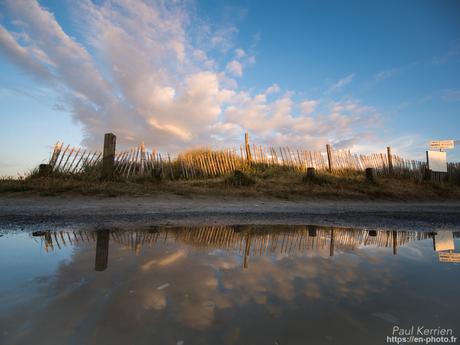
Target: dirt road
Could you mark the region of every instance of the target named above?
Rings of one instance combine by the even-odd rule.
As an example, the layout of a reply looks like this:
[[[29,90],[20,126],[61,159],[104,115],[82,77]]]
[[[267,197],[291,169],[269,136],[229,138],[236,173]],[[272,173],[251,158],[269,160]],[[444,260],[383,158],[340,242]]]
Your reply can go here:
[[[428,230],[443,229],[460,230],[460,202],[415,203],[411,202],[370,202],[317,200],[301,201],[285,201],[277,199],[256,199],[201,197],[190,198],[168,194],[162,194],[151,197],[123,197],[107,198],[68,196],[58,197],[22,196],[0,196],[0,230],[21,228],[28,230],[42,228],[53,229],[65,227],[97,227],[115,225],[135,226],[139,224],[249,224],[308,224],[362,227],[373,229]]]

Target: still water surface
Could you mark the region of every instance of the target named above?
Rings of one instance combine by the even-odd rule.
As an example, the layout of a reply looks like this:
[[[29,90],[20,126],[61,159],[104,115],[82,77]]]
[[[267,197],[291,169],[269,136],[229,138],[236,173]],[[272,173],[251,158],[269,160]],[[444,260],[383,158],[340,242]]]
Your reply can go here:
[[[149,227],[132,230],[68,230],[32,233],[2,230],[0,240],[0,344],[7,344],[279,344],[386,344],[394,325],[453,328],[454,334],[459,332],[460,300],[460,267],[459,263],[460,233],[438,231],[433,233],[406,231],[377,231],[311,226],[278,226]]]

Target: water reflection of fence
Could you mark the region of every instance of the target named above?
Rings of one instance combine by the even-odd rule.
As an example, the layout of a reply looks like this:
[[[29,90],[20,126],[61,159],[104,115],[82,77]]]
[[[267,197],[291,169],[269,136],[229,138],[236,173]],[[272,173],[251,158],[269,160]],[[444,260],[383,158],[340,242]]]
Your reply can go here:
[[[306,250],[329,248],[332,237],[335,249],[353,250],[361,246],[372,246],[392,247],[396,238],[398,247],[412,240],[423,239],[427,238],[428,234],[418,232],[370,231],[345,228],[309,226],[292,226],[272,231],[261,228],[254,230],[250,227],[238,226],[240,227],[228,226],[220,227],[210,226],[200,228],[189,227],[178,230],[172,229],[168,230],[177,241],[195,246],[219,249],[236,250],[240,252],[246,246],[246,242],[251,242],[251,255],[286,254],[302,253]]]
[[[200,227],[163,228],[159,227],[148,230],[126,231],[122,230],[86,231],[67,231],[45,232],[41,234],[44,242],[44,247],[47,252],[56,248],[61,249],[63,246],[97,242],[97,249],[100,253],[96,255],[96,270],[103,270],[107,265],[109,240],[139,255],[143,246],[151,247],[160,241],[164,243],[175,242],[199,248],[214,249],[219,249],[244,255],[244,267],[247,267],[248,256],[281,255],[301,255],[313,250],[324,251],[333,256],[336,250],[343,251],[351,251],[364,246],[392,247],[395,255],[397,248],[406,244],[411,241],[427,239],[432,235],[425,232],[403,231],[372,231],[333,227],[307,226],[279,226],[273,227],[255,226],[205,226]]]
[[[136,176],[154,176],[171,179],[182,178],[188,179],[220,176],[238,169],[243,169],[249,162],[254,165],[266,167],[276,166],[299,171],[305,171],[307,167],[312,167],[320,171],[329,169],[335,171],[362,171],[368,168],[374,168],[377,174],[385,174],[390,172],[394,175],[408,174],[418,179],[423,178],[426,167],[426,162],[405,159],[396,155],[379,153],[366,155],[352,153],[348,150],[333,150],[330,146],[327,152],[298,149],[287,147],[276,147],[256,145],[249,145],[245,147],[217,150],[206,149],[189,151],[173,156],[168,153],[162,154],[153,149],[148,149],[142,144],[135,148],[116,153],[114,160],[114,175],[124,178]],[[49,163],[54,172],[73,174],[85,174],[94,175],[102,167],[102,154],[98,151],[90,151],[60,143],[56,143]],[[460,169],[459,165],[452,162],[449,166],[448,176],[455,175]]]

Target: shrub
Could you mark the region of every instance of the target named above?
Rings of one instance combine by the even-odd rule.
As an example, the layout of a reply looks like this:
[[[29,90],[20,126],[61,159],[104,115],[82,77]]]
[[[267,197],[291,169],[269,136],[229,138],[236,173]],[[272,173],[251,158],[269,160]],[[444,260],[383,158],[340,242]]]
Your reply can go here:
[[[235,170],[231,175],[224,180],[227,185],[240,187],[238,186],[249,186],[255,184],[255,179],[246,174],[240,170]]]

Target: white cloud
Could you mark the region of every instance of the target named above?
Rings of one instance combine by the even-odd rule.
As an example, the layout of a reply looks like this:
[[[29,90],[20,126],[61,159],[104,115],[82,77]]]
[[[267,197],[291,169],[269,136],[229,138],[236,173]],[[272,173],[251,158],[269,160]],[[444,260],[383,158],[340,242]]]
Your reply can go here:
[[[210,38],[211,45],[217,48],[221,51],[225,53],[229,51],[233,46],[233,38],[238,31],[237,27],[230,26],[216,31],[214,35]]]
[[[197,49],[195,50],[194,50],[193,54],[196,59],[200,61],[204,61],[207,60],[207,56],[205,52],[203,50]]]
[[[395,69],[390,69],[382,71],[374,75],[374,79],[377,81],[381,81],[389,78],[394,76],[395,75],[400,72],[400,69],[393,68]]]
[[[244,130],[250,130],[255,138],[262,143],[316,147],[330,141],[338,142],[360,137],[374,122],[379,112],[354,100],[325,104],[320,112],[317,107],[319,100],[296,101],[294,93],[277,94],[282,90],[274,83],[263,92],[255,95],[239,88],[233,77],[242,77],[244,64],[256,61],[241,48],[235,49],[235,55],[243,61],[230,60],[223,70],[210,57],[218,51],[227,51],[233,46],[232,38],[238,30],[232,27],[220,30],[197,27],[201,38],[197,41],[188,29],[191,22],[186,5],[176,3],[166,6],[161,2],[146,3],[132,0],[97,3],[89,1],[78,2],[72,13],[78,16],[83,42],[79,42],[64,31],[51,12],[40,6],[37,1],[22,1],[6,0],[5,5],[11,17],[11,32],[0,26],[0,49],[13,63],[60,94],[59,102],[83,128],[86,146],[99,146],[105,132],[110,131],[117,133],[117,143],[129,145],[142,141],[159,149],[174,151],[190,146],[217,144],[239,140]],[[352,81],[352,74],[334,84],[333,89],[339,89]]]
[[[310,114],[314,112],[316,105],[317,107],[318,101],[316,100],[305,100],[300,103],[301,111],[304,114]]]
[[[302,108],[302,104],[308,109],[300,114],[294,115],[294,109],[297,105],[293,98],[292,94],[286,93],[272,102],[268,102],[265,94],[260,94],[253,97],[246,93],[240,93],[234,100],[233,104],[225,110],[224,121],[241,128],[240,133],[245,130],[249,130],[258,142],[275,145],[287,145],[307,147],[314,149],[322,149],[326,143],[345,143],[345,140],[349,140],[351,148],[362,139],[370,139],[368,134],[373,127],[379,125],[378,119],[379,115],[376,109],[363,105],[359,101],[350,100],[326,104],[323,109],[313,117],[311,113],[318,103],[312,103],[317,101],[297,104]]]
[[[351,83],[355,75],[356,74],[350,74],[341,79],[336,82],[329,88],[327,92],[332,92],[337,91],[341,89],[345,86]]]
[[[241,77],[243,73],[243,69],[242,65],[239,61],[235,60],[233,60],[229,62],[226,67],[227,71],[231,74],[238,77]]]
[[[235,51],[235,55],[237,59],[240,59],[246,56],[246,55],[245,51],[241,48],[237,48]]]
[[[36,61],[31,53],[31,51],[19,45],[15,39],[4,27],[0,25],[0,49],[15,63],[28,72],[36,76],[45,78],[49,78],[51,77],[45,67],[41,65],[38,61]]]
[[[280,88],[276,83],[272,85],[266,89],[265,93],[268,94],[275,94],[279,92],[280,92]]]

